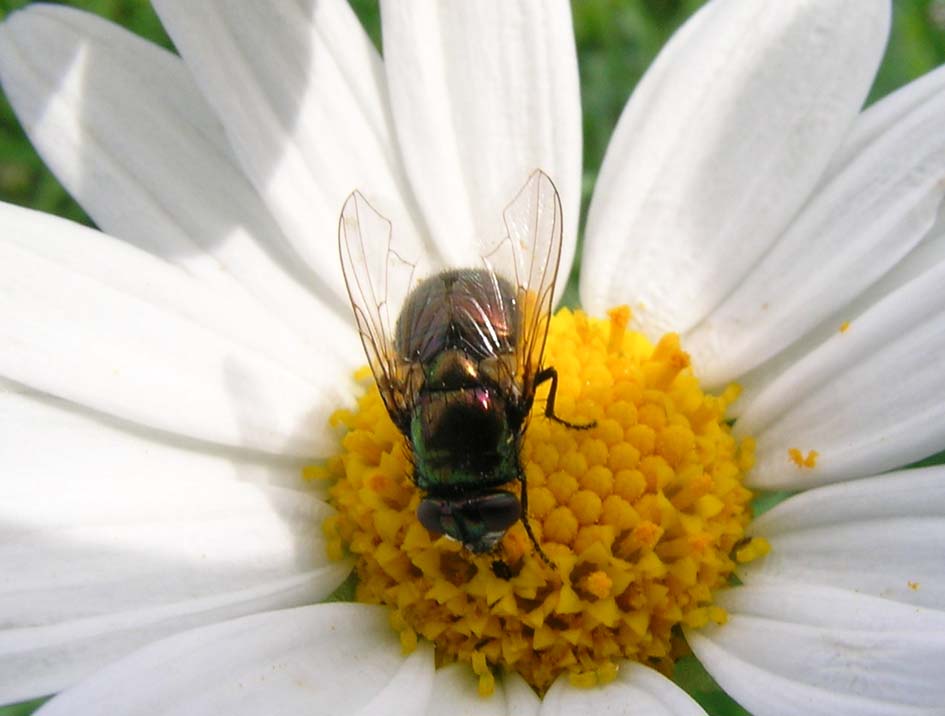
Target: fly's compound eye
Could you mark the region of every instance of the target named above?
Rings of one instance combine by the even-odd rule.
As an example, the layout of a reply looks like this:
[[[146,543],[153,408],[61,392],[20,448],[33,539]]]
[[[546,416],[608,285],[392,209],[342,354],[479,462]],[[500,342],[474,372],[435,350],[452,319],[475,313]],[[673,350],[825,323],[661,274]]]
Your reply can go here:
[[[420,523],[432,534],[438,536],[446,534],[452,537],[456,532],[456,521],[452,514],[449,501],[444,499],[424,498],[420,503],[417,510],[417,516]]]
[[[521,507],[518,499],[514,494],[506,492],[498,492],[475,498],[465,500],[460,508],[466,520],[481,523],[489,533],[499,532],[503,533],[520,519]]]
[[[457,499],[426,497],[420,503],[417,513],[420,523],[434,536],[444,535],[461,542],[474,553],[483,553],[492,550],[505,533],[521,517],[521,508],[518,498],[512,493],[500,491],[474,497]]]

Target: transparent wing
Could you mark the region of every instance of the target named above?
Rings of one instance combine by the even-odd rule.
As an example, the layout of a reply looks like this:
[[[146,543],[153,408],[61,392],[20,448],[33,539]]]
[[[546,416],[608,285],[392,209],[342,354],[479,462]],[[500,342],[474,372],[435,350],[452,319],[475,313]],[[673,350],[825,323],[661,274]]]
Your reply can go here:
[[[408,426],[413,392],[409,385],[409,366],[398,357],[394,342],[396,323],[400,309],[412,284],[415,266],[397,254],[391,246],[391,223],[374,209],[360,192],[354,191],[343,206],[339,223],[339,249],[343,274],[367,359],[386,407],[394,423],[403,431]]]
[[[559,195],[551,179],[542,171],[536,170],[503,213],[506,235],[482,257],[488,270],[501,279],[507,280],[515,287],[517,307],[517,376],[522,384],[524,395],[533,396],[536,376],[540,369],[551,312],[562,243],[562,213]]]

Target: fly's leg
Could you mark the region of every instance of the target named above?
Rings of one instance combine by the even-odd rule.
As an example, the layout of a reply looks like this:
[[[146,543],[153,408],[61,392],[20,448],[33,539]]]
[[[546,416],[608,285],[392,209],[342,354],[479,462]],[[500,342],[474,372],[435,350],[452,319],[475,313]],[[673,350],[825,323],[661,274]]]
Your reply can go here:
[[[518,479],[521,484],[521,492],[520,501],[522,510],[521,515],[521,520],[524,526],[525,530],[535,549],[543,561],[554,570],[556,566],[546,554],[538,542],[532,530],[528,515],[528,504],[527,481],[524,471],[520,469]]]
[[[545,412],[545,416],[571,429],[586,430],[596,426],[596,420],[586,424],[577,424],[569,422],[557,416],[554,409],[558,382],[558,375],[555,367],[547,367],[538,372],[535,377],[534,387],[547,381],[551,381]],[[542,549],[533,532],[528,517],[528,504],[527,481],[524,470],[520,469],[518,478],[521,484],[521,495],[520,499],[522,511],[521,519],[527,534],[540,557],[549,567],[556,568],[554,564]]]
[[[491,566],[493,574],[498,578],[507,581],[512,578],[513,575],[510,566],[505,561],[497,559],[492,562]]]
[[[596,426],[596,420],[589,423],[581,424],[572,423],[557,416],[554,409],[558,380],[558,375],[555,367],[546,367],[537,373],[535,379],[535,387],[547,381],[551,381],[550,388],[545,410],[546,417],[572,429],[585,430],[590,429]]]

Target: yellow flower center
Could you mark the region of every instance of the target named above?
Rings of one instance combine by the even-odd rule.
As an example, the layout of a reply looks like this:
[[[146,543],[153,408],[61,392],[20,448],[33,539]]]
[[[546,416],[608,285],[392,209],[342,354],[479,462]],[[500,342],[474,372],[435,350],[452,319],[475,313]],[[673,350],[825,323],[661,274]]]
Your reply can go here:
[[[738,391],[732,385],[720,396],[703,394],[674,333],[666,335],[655,347],[641,334],[628,331],[629,309],[612,310],[608,321],[591,319],[581,312],[561,311],[551,320],[544,361],[559,372],[556,414],[573,423],[596,421],[595,428],[578,431],[544,417],[546,387],[539,390],[520,454],[528,485],[529,522],[553,565],[546,564],[536,553],[520,521],[508,530],[494,554],[474,555],[449,538],[432,536],[415,517],[421,494],[413,483],[407,445],[388,417],[375,387],[363,394],[356,412],[339,411],[332,420],[346,428],[342,454],[328,462],[331,500],[338,512],[323,524],[332,558],[352,553],[357,563],[357,600],[388,605],[405,649],[413,649],[419,636],[435,643],[439,664],[465,660],[479,676],[481,694],[491,693],[496,666],[517,671],[540,693],[565,671],[575,684],[592,685],[613,679],[620,659],[634,659],[667,671],[681,650],[677,627],[725,621],[725,612],[713,603],[713,590],[725,586],[736,563],[763,555],[767,547],[760,540],[743,541],[751,496],[741,480],[753,461],[753,440],[735,441],[723,415]]]

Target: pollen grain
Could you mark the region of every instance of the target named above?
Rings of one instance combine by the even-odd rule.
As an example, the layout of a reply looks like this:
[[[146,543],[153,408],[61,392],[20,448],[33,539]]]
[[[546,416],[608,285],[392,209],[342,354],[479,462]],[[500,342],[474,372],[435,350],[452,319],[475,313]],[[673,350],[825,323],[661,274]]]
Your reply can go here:
[[[811,469],[816,467],[817,461],[819,454],[816,450],[809,450],[806,455],[799,448],[789,448],[788,453],[788,457],[795,466],[801,469]]]

